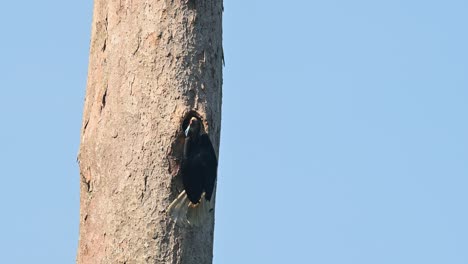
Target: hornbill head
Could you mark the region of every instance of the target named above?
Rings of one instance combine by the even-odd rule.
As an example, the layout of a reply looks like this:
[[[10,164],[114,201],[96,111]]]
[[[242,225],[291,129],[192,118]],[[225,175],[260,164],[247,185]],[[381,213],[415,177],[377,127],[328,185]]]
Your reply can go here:
[[[185,136],[188,137],[198,137],[200,133],[201,128],[200,119],[199,121],[196,117],[192,117],[189,122],[189,124],[186,129],[185,132]]]

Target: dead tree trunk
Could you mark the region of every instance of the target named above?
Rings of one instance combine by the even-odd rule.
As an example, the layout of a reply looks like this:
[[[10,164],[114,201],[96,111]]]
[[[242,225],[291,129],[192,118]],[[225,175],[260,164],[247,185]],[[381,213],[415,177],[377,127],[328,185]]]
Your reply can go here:
[[[179,160],[181,156],[182,136],[181,124],[188,115],[197,115],[201,118],[217,152],[219,146],[223,52],[222,47],[222,0],[95,0],[90,52],[89,71],[84,109],[79,160],[81,179],[80,230],[77,263],[187,263],[200,264],[212,262],[214,216],[202,227],[185,227],[174,224],[165,211],[170,203],[182,189],[178,174]]]

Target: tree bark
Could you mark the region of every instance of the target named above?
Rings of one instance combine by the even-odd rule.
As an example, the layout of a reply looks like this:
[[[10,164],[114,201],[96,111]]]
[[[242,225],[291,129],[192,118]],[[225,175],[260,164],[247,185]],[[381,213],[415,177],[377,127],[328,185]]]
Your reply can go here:
[[[222,47],[222,0],[95,0],[90,49],[89,73],[84,108],[80,150],[78,157],[81,178],[80,193],[80,230],[77,263],[197,263],[212,263],[214,215],[201,227],[187,227],[176,225],[166,213],[167,207],[183,188],[178,173],[183,144],[182,123],[189,115],[196,115],[201,118],[217,152],[219,147],[221,109],[223,52]]]

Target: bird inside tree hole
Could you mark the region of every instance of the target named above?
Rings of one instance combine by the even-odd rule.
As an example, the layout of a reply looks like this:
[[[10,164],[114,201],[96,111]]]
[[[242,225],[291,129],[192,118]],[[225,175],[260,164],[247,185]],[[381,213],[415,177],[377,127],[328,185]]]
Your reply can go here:
[[[197,111],[191,110],[184,115],[181,119],[180,126],[176,133],[176,137],[171,146],[170,159],[170,171],[173,177],[173,178],[177,176],[179,167],[183,154],[184,143],[185,139],[185,135],[184,133],[192,117],[194,117],[200,120],[203,120],[201,116]],[[202,126],[203,131],[205,126]],[[180,185],[176,184],[178,186]]]
[[[203,119],[199,113],[193,110],[191,111],[189,111],[185,116],[183,120],[181,128],[184,133],[187,128],[191,119],[194,117],[200,120],[202,126],[201,127],[202,131],[205,133],[206,129],[205,131],[204,126]]]
[[[176,190],[171,189],[177,193],[177,198],[173,200],[167,210],[172,219],[176,222],[184,225],[197,226],[202,225],[212,213],[214,205],[212,197],[213,196],[217,173],[217,158],[213,147],[208,135],[205,131],[201,116],[193,110],[187,114],[183,120],[181,128],[182,132],[177,137],[173,151],[178,159],[178,172],[172,184],[176,186]]]

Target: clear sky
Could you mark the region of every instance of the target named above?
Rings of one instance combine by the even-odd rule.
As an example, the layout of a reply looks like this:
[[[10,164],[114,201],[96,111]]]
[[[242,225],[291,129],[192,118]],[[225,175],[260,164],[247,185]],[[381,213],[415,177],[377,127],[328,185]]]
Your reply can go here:
[[[260,263],[387,264],[464,264],[468,263],[468,14],[468,2],[463,0],[427,1],[355,1],[333,0],[327,1],[225,0],[224,45],[225,54],[223,114],[216,219],[214,264]],[[74,263],[78,238],[79,178],[76,162],[86,81],[92,10],[92,1],[45,0],[41,1],[4,1],[0,18],[1,41],[0,46],[0,159],[1,163],[0,220],[0,253],[3,263]]]

